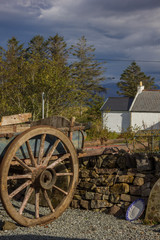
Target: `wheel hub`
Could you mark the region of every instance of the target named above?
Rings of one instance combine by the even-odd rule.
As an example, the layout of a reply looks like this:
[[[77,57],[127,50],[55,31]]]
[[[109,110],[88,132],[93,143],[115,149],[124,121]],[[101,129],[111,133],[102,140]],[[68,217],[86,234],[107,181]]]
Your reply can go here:
[[[56,173],[54,169],[49,169],[45,170],[41,173],[40,178],[40,183],[41,187],[45,189],[49,189],[53,187],[52,186],[55,184],[56,180]]]
[[[41,174],[45,169],[44,165],[43,167],[40,167],[34,170],[32,174],[32,183],[38,185],[36,184],[40,181],[38,180]]]

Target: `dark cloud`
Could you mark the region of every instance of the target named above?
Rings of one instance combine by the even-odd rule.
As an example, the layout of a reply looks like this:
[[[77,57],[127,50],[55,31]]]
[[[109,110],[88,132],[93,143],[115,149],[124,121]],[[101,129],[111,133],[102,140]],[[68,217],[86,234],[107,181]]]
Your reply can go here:
[[[104,0],[102,4],[102,6],[103,8],[118,12],[131,12],[139,10],[145,11],[144,10],[156,9],[154,8],[160,7],[160,3],[159,0],[126,0],[120,1],[116,0],[108,1],[110,0],[106,1]],[[90,0],[91,3],[92,0]],[[95,0],[93,1],[97,2]]]
[[[1,32],[0,45],[4,45],[9,38],[15,36],[23,42],[27,43],[34,36],[38,34],[42,35],[46,38],[51,35],[58,33],[67,41],[68,45],[75,43],[82,35],[85,35],[89,44],[93,44],[96,49],[96,55],[98,58],[113,59],[128,59],[128,62],[120,62],[110,63],[109,66],[112,64],[113,74],[119,74],[120,69],[122,70],[133,59],[156,60],[160,60],[160,1],[158,0],[11,0],[0,1],[0,28]],[[158,71],[159,65],[152,62],[147,64],[145,63],[139,62],[145,71],[146,70],[152,72]],[[110,70],[108,71],[111,75]]]

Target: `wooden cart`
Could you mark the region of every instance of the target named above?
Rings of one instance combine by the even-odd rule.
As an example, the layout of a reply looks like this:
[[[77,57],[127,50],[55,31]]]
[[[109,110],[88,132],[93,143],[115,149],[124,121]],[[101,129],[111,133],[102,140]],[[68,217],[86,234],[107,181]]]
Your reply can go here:
[[[78,180],[78,174],[79,170],[78,165],[78,158],[80,157],[87,156],[88,153],[83,152],[84,138],[83,131],[85,127],[75,122],[66,119],[58,116],[40,120],[41,121],[20,124],[18,123],[28,120],[24,116],[18,115],[18,118],[14,116],[10,117],[10,122],[4,118],[0,128],[0,156],[1,160],[0,171],[0,195],[3,206],[11,218],[21,225],[26,226],[32,226],[40,224],[45,224],[52,221],[62,214],[69,205],[72,199]],[[90,155],[94,155],[92,150],[89,154]]]

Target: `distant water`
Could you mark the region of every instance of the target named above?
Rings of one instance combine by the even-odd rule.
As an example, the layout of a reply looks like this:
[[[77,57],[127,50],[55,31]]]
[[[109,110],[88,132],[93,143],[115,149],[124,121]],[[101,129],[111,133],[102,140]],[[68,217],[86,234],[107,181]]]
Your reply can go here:
[[[109,97],[118,97],[119,95],[117,93],[118,89],[119,90],[116,83],[112,82],[114,83],[109,82],[107,83],[108,82],[104,83],[106,82],[102,83],[102,86],[106,88],[107,90],[106,94],[102,95],[106,98],[105,99]]]

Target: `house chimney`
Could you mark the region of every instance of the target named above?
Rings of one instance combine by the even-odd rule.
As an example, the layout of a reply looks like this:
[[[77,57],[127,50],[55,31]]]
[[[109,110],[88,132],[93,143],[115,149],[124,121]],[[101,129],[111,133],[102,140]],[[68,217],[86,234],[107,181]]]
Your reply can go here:
[[[137,92],[138,94],[142,93],[143,89],[144,91],[144,85],[143,87],[142,81],[140,81],[139,86],[137,88]]]

